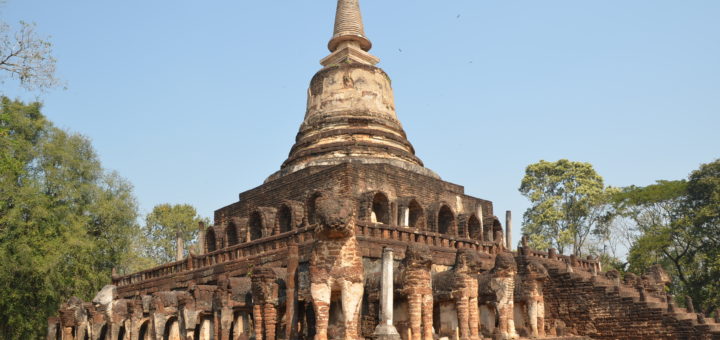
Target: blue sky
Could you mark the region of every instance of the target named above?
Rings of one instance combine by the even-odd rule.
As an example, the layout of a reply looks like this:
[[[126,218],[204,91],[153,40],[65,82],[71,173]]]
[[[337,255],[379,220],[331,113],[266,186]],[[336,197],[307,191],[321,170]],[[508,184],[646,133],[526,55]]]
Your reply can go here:
[[[695,168],[720,157],[720,1],[633,0],[581,1],[574,0],[458,1],[362,0],[367,35],[374,42],[372,53],[383,60],[379,65],[392,77],[398,115],[421,160],[448,181],[464,185],[468,194],[494,201],[497,216],[510,209],[515,215],[515,235],[519,235],[521,215],[529,204],[517,191],[526,166],[541,159],[553,161],[562,158],[592,163],[610,186],[647,185],[659,179],[684,179]],[[52,36],[59,74],[69,89],[40,94],[45,114],[59,126],[89,136],[106,168],[115,170],[133,183],[143,214],[159,203],[191,203],[206,217],[216,209],[236,201],[238,193],[261,184],[285,160],[305,111],[306,91],[310,78],[320,67],[332,29],[335,1],[171,1],[9,0],[0,8],[2,20],[36,22],[39,34]],[[39,94],[20,91],[12,80],[5,80],[0,93],[30,101]]]

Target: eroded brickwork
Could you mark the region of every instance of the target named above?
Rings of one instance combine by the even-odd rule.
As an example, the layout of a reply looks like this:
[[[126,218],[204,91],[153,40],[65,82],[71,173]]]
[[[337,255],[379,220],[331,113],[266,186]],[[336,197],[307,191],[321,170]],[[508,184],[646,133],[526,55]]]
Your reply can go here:
[[[518,253],[511,253],[499,219],[494,215],[492,202],[464,194],[464,187],[441,180],[439,176],[422,165],[397,118],[390,78],[383,70],[374,66],[379,60],[368,53],[372,45],[363,32],[358,0],[338,0],[336,28],[328,47],[332,53],[320,62],[324,67],[311,79],[306,115],[288,158],[279,170],[258,187],[240,194],[238,201],[215,211],[213,226],[201,226],[200,251],[182,260],[126,276],[117,276],[88,304],[74,297],[61,307],[57,317],[48,319],[48,340],[284,340],[371,339],[375,329],[398,330],[403,340],[461,340],[535,338],[576,340],[587,339],[720,339],[720,326],[709,318],[677,306],[664,293],[669,277],[658,267],[640,278],[600,272],[598,260],[560,256],[553,249],[545,253],[522,247]],[[380,295],[386,308],[381,318]],[[398,337],[397,332],[385,332],[386,336]],[[389,254],[381,266],[382,252]]]

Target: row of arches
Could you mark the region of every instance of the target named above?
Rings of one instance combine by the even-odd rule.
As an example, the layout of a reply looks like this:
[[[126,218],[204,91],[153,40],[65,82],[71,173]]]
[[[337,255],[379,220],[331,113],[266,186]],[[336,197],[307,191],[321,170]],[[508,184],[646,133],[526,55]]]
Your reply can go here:
[[[399,198],[392,204],[385,192],[375,191],[364,194],[360,199],[359,218],[367,222],[405,227],[417,230],[435,232],[446,235],[480,241],[492,241],[498,231],[502,234],[502,228],[496,218],[484,222],[476,213],[464,214],[457,214],[447,202],[436,202],[425,208],[416,198],[411,197]],[[205,248],[209,253],[225,246],[230,246],[288,232],[304,225],[317,223],[315,201],[324,194],[316,191],[303,203],[295,201],[284,201],[277,207],[257,207],[245,218],[234,218],[222,225],[207,228],[205,234]]]

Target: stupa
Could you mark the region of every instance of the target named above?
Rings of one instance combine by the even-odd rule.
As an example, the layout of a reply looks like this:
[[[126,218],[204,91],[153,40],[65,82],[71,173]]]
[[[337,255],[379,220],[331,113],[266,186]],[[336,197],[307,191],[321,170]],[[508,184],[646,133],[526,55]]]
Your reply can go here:
[[[376,65],[380,60],[369,53],[372,45],[364,30],[358,0],[339,0],[328,55],[310,83],[306,113],[286,162],[259,187],[240,193],[238,201],[215,211],[213,226],[200,226],[200,252],[159,267],[124,276],[116,276],[90,303],[73,298],[61,307],[59,316],[48,319],[48,340],[156,340],[394,339],[411,340],[457,339],[461,340],[537,338],[555,339],[720,339],[720,326],[711,319],[675,306],[665,288],[669,277],[658,267],[643,277],[627,276],[621,280],[616,271],[603,272],[597,259],[561,255],[551,248],[546,251],[531,249],[523,240],[516,251],[511,251],[510,214],[506,213],[506,233],[490,201],[466,195],[462,186],[444,181],[417,158],[396,114],[390,77]]]

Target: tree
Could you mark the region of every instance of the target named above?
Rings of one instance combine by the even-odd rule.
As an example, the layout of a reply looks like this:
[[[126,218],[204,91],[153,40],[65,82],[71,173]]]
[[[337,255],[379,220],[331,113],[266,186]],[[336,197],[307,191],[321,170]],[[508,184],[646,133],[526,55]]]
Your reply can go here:
[[[576,255],[580,255],[589,237],[601,227],[606,226],[613,219],[608,204],[610,196],[617,190],[613,188],[605,188],[602,177],[597,174],[591,164],[562,159],[556,162],[541,161],[527,167],[519,191],[531,201],[532,205],[524,214],[523,233],[529,235],[531,246],[538,248],[556,247],[561,254],[568,248]]]
[[[56,61],[52,54],[52,44],[48,41],[39,37],[35,31],[35,25],[20,21],[20,30],[14,32],[6,22],[0,22],[0,70],[5,71],[9,77],[18,79],[22,87],[28,90],[42,90],[54,87],[59,85],[59,80],[55,77]]]
[[[60,303],[74,295],[89,300],[109,280],[112,268],[128,268],[129,236],[138,233],[137,208],[131,185],[114,173],[104,171],[89,141],[83,136],[69,133],[54,127],[41,113],[39,103],[26,104],[0,96],[0,264],[0,339],[36,339],[45,334],[48,317],[56,313]]]
[[[188,248],[186,245],[191,246],[197,243],[198,227],[198,223],[207,221],[198,215],[195,208],[187,204],[179,204],[175,205],[167,204],[161,204],[155,206],[152,212],[147,215],[144,230],[145,239],[144,252],[145,256],[150,259],[156,265],[174,261],[188,254]]]
[[[689,226],[688,236],[694,241],[694,245],[692,263],[687,264],[693,269],[687,280],[687,289],[695,301],[707,312],[720,308],[720,286],[716,283],[720,281],[720,158],[713,162],[701,165],[699,169],[692,172],[688,178],[687,193],[687,198],[683,206],[684,215],[681,221],[683,225]]]
[[[683,257],[687,255],[688,245],[683,234],[684,230],[676,225],[682,203],[685,198],[687,182],[682,180],[674,181],[659,180],[654,184],[643,187],[631,186],[624,188],[613,197],[616,213],[625,221],[620,228],[613,228],[612,232],[618,234],[629,252],[628,257],[629,270],[641,274],[645,272],[650,266],[660,263],[666,268],[676,272],[679,277],[683,277],[681,262]]]
[[[680,296],[688,295],[692,297],[696,307],[707,313],[720,307],[720,288],[717,284],[720,278],[720,159],[711,163],[705,164],[691,173],[687,181],[659,181],[655,184],[645,187],[629,187],[616,196],[620,212],[634,223],[636,235],[628,254],[629,269],[637,273],[641,273],[652,264],[659,263],[667,269],[673,280],[671,291]]]

